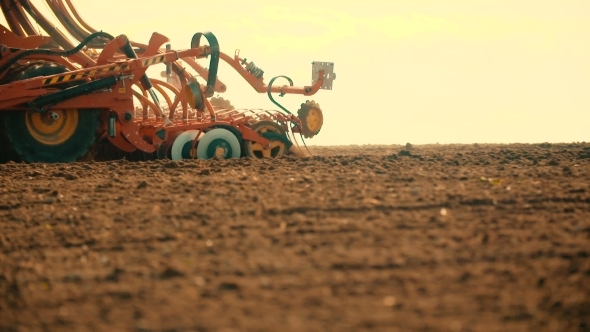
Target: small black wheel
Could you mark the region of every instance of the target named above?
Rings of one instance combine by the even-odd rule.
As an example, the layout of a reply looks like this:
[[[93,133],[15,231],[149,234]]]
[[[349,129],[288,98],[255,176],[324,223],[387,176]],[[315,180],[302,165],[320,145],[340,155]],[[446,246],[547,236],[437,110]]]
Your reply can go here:
[[[43,114],[32,110],[22,111],[6,111],[1,122],[7,145],[14,153],[12,157],[16,161],[57,163],[64,162],[73,162],[84,156],[96,138],[96,133],[100,122],[99,118],[100,110],[53,109]],[[25,66],[11,76],[11,81],[17,81],[36,77],[53,75],[67,72],[66,67],[56,63],[44,61],[38,61]],[[62,89],[72,85],[64,84],[56,88]]]

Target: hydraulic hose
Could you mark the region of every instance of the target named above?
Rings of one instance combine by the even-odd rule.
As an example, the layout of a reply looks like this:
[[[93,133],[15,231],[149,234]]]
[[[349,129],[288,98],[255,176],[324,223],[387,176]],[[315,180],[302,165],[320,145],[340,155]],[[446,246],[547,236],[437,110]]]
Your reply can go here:
[[[92,92],[111,87],[120,79],[119,77],[112,76],[68,88],[59,92],[41,96],[26,104],[37,112],[45,113],[47,109],[43,109],[43,106],[54,105],[60,102],[80,96],[88,94]]]
[[[129,58],[133,59],[137,59],[138,57],[130,42],[128,40],[122,48],[121,46],[121,49],[125,55]],[[147,75],[145,73],[140,77],[140,81],[144,89],[149,90],[153,87]]]
[[[156,94],[154,90],[150,80],[145,72],[140,78],[140,82],[143,88],[148,91],[153,100],[155,105],[163,116],[166,124],[168,125],[173,123],[169,119],[164,113],[160,105],[159,99]],[[137,59],[138,57],[129,40],[120,48],[123,52],[128,58]]]
[[[90,34],[83,31],[81,31],[69,15],[68,16],[66,10],[62,11],[58,4],[53,1],[46,1],[48,5],[57,18],[63,26],[76,40],[81,41]],[[99,49],[103,48],[106,44],[105,40],[100,40],[97,42],[90,42],[87,47]]]
[[[72,49],[63,51],[55,51],[47,49],[33,49],[27,50],[22,52],[10,59],[7,63],[0,67],[0,73],[5,71],[12,65],[22,58],[31,55],[35,55],[39,54],[43,55],[62,56],[69,56],[73,54],[78,53],[84,47],[93,39],[100,37],[107,38],[113,41],[114,37],[107,33],[103,32],[97,32],[90,35],[82,41],[79,45]],[[13,51],[17,51],[20,49],[10,49]]]

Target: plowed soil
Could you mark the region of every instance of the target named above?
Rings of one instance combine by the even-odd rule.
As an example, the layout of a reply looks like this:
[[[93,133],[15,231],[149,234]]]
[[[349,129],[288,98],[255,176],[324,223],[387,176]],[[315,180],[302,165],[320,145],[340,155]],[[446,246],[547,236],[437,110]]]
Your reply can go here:
[[[129,162],[124,160],[67,164],[1,164],[0,174],[0,331],[505,331],[590,331],[590,144],[541,144],[525,145],[420,145],[407,150],[405,146],[314,147],[312,157],[288,156],[274,161],[242,159],[238,160]]]

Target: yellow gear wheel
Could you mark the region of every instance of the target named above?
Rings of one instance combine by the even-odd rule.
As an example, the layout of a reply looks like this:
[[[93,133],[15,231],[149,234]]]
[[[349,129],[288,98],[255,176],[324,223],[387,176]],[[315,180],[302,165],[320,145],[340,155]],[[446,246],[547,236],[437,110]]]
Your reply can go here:
[[[278,140],[271,140],[269,149],[264,149],[263,145],[256,142],[245,140],[244,145],[245,154],[252,158],[281,158],[286,152],[287,148],[285,142]],[[285,135],[285,131],[279,125],[272,121],[261,121],[252,125],[252,129],[259,134],[270,132],[281,135]]]
[[[316,102],[307,100],[306,103],[301,104],[301,107],[298,111],[298,118],[301,120],[302,124],[301,132],[303,136],[307,138],[311,138],[319,133],[322,127],[323,123],[323,114],[320,107]]]

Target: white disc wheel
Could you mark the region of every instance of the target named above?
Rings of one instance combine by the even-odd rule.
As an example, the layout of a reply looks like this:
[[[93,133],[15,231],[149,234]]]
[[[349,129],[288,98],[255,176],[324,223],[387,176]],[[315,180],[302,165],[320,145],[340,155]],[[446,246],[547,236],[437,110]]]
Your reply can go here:
[[[236,136],[229,130],[221,128],[215,128],[206,133],[199,142],[197,149],[197,157],[200,159],[205,159],[218,158],[222,159],[239,158],[241,153],[240,143]]]
[[[193,142],[199,133],[199,130],[189,130],[182,133],[175,139],[170,151],[171,159],[174,160],[191,159],[195,159],[197,154],[196,149],[192,149]]]

